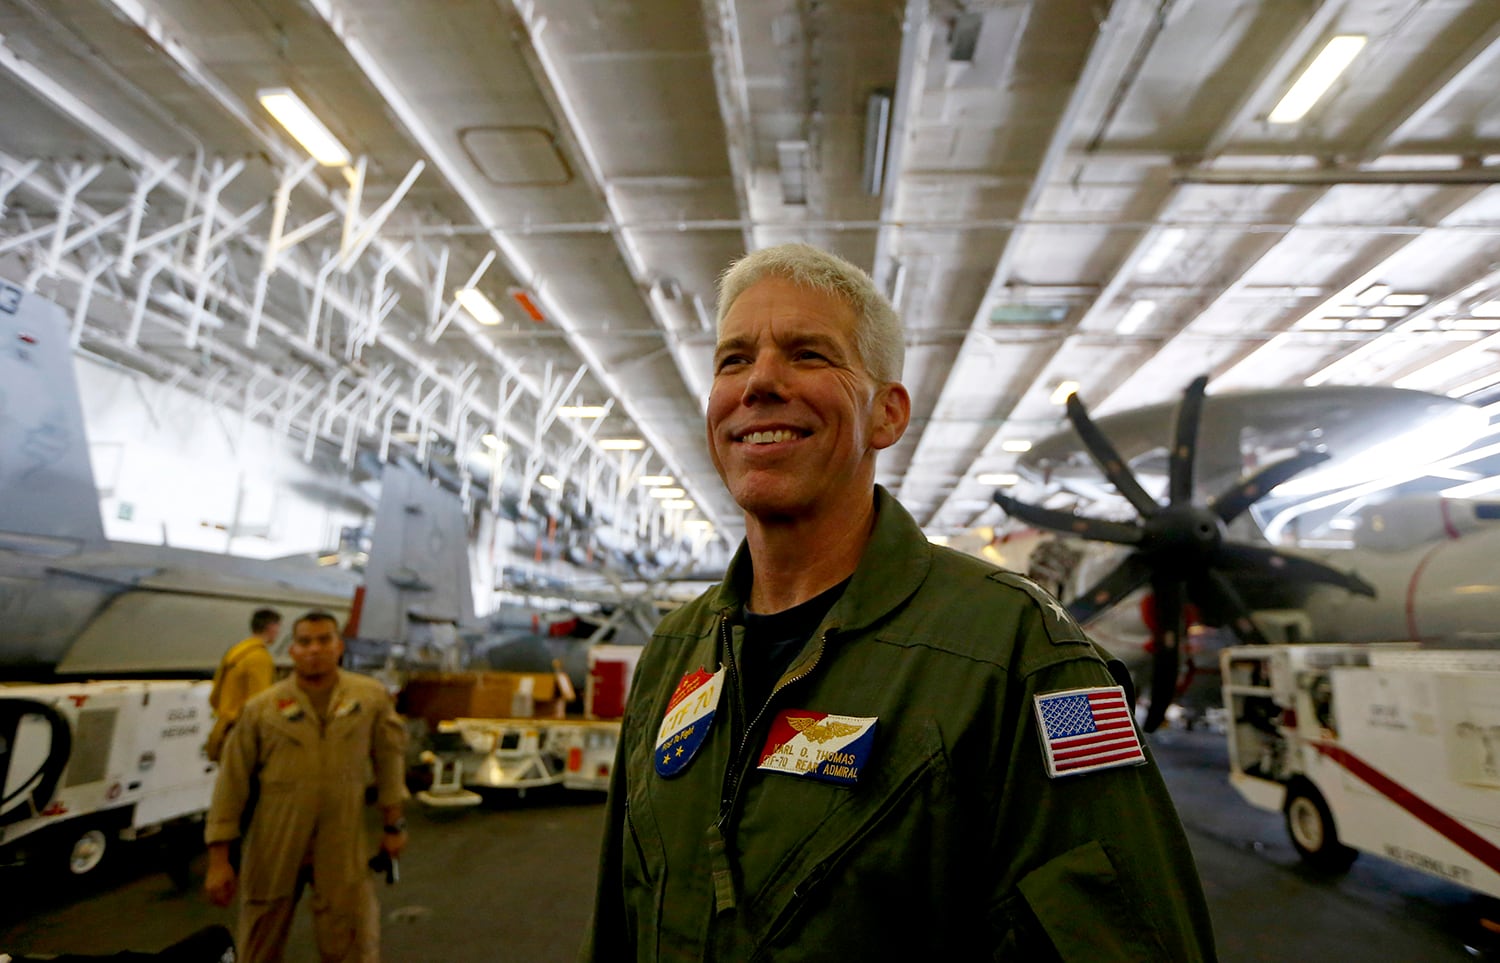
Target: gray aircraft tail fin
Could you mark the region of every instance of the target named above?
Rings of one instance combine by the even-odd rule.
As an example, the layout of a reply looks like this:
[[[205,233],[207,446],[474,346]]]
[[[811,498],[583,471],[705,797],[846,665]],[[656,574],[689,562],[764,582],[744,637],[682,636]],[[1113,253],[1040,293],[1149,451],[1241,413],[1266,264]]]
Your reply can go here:
[[[73,362],[67,315],[56,304],[0,280],[0,546],[56,554],[102,546],[104,533]]]
[[[457,495],[435,485],[416,470],[390,463],[384,468],[369,557],[365,567],[365,586],[357,631],[358,637],[398,644],[409,662],[458,665],[457,626],[474,621],[473,600],[469,569],[467,519]]]

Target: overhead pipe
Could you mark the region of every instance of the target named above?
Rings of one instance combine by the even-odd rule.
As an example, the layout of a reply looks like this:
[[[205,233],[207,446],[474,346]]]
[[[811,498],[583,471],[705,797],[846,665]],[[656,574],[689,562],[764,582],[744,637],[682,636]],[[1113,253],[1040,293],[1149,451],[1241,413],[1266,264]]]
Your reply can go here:
[[[893,277],[897,269],[894,250],[897,246],[895,213],[903,197],[902,180],[909,129],[915,126],[931,48],[932,30],[928,0],[907,0],[903,17],[896,83],[888,107],[888,125],[880,148],[883,152],[884,179],[891,187],[881,191],[880,218],[883,224],[877,231],[872,264],[872,279],[878,288],[889,295],[894,291]],[[891,301],[899,309],[899,299],[892,297]]]
[[[19,164],[16,170],[10,171],[0,168],[0,218],[5,218],[7,211],[6,200],[11,192],[31,175],[40,164],[39,160],[34,159]]]
[[[94,110],[36,68],[17,57],[0,40],[0,64],[63,111],[96,133],[127,159],[145,168],[162,163],[107,117]],[[183,46],[161,32],[159,23],[148,17],[149,23],[142,23],[143,11],[127,4],[116,7],[129,20],[139,24],[162,49],[206,93],[248,129],[264,136],[262,130],[239,104],[237,99],[218,83]],[[205,176],[201,144],[195,152],[198,159],[189,180],[172,173],[166,179],[167,187],[187,198],[187,218],[194,217],[193,209],[199,199],[199,181]],[[441,379],[433,370],[434,362],[411,351],[399,338],[381,338],[380,343],[418,371],[425,371]],[[469,331],[474,348],[495,362],[502,372],[513,373],[535,393],[535,388],[516,370],[513,362]],[[302,345],[284,326],[266,324],[267,329],[288,342],[289,347],[326,367],[337,367],[337,363]],[[270,154],[285,160],[288,152],[273,139],[266,140]],[[346,314],[355,309],[341,297],[329,297],[335,308]],[[298,282],[308,287],[307,272],[294,268],[290,272]],[[240,299],[223,296],[224,303],[238,304]],[[519,438],[519,433],[507,425],[507,434]],[[414,273],[404,264],[402,273],[409,277]],[[256,240],[247,236],[247,243],[256,250]],[[249,316],[248,305],[237,309]]]
[[[894,226],[910,233],[945,234],[1008,231],[1031,227],[1057,231],[1145,231],[1158,226],[1177,226],[1205,232],[1288,232],[1294,229],[1366,234],[1407,234],[1430,230],[1500,233],[1493,224],[1417,227],[1406,223],[1332,222],[1309,224],[1265,220],[1183,219],[1169,222],[1149,220],[1084,220],[1050,217],[1024,216],[976,218],[959,221],[945,218],[901,218],[885,221],[873,219],[813,219],[802,221],[761,220],[757,224],[772,230],[812,229],[833,232],[871,232]],[[425,228],[396,228],[389,233],[391,237],[464,236],[504,233],[552,236],[595,236],[608,227],[604,222],[584,221],[579,222],[470,224]],[[745,222],[734,218],[624,221],[620,226],[627,230],[676,234],[721,232],[741,228]]]
[[[1500,167],[1466,166],[1465,167],[1421,170],[1346,170],[1337,168],[1287,171],[1271,169],[1259,170],[1235,170],[1229,169],[1183,170],[1173,175],[1172,183],[1229,186],[1314,186],[1323,187],[1349,185],[1430,186],[1487,186],[1500,184]]]
[[[130,323],[124,341],[134,348],[138,343],[151,286],[156,276],[168,266],[169,257],[163,254],[159,254],[152,257],[149,265],[139,280]]]
[[[70,346],[76,349],[81,342],[83,329],[87,315],[87,311],[92,299],[95,285],[99,277],[110,265],[109,258],[101,258],[93,263],[86,271],[80,285],[80,295],[73,314],[70,336]]]
[[[264,378],[266,369],[222,345],[216,344],[211,347],[212,354],[222,362],[208,379],[199,378],[180,365],[175,366],[167,386],[174,387],[188,380],[197,382],[196,390],[214,405],[220,404],[218,389],[230,371],[251,368],[255,373],[244,390],[246,407],[242,414],[252,419],[268,408],[278,397],[292,395],[300,381],[313,369],[305,364],[289,379],[265,398],[252,403],[255,385]],[[59,263],[59,273],[78,284],[80,289],[80,304],[75,306],[75,319],[85,312],[88,296],[97,285],[97,276],[112,266],[114,258],[107,258],[94,263],[88,273],[65,260]],[[119,352],[127,355],[136,363],[160,375],[161,363],[127,342],[104,340],[99,343],[99,349]],[[322,389],[313,386],[302,399],[277,416],[273,428],[284,433],[289,430],[293,419]],[[188,323],[151,311],[154,321],[185,333],[190,329]],[[374,380],[378,391],[394,367],[386,365]],[[136,332],[147,310],[143,299],[137,299]],[[141,278],[141,291],[147,293],[157,268]],[[394,385],[382,393],[387,401],[393,398],[399,386]],[[318,434],[316,418],[309,426],[309,434],[315,441]],[[357,393],[352,392],[339,403],[338,409],[344,408]],[[165,265],[165,255],[154,259],[154,265]],[[117,291],[115,295],[123,300],[123,292]],[[331,390],[336,393],[337,377]],[[89,350],[80,344],[80,350]]]
[[[219,255],[199,273],[189,326],[185,336],[186,346],[191,349],[196,348],[204,314],[204,306],[212,279],[227,262],[227,255]]]
[[[211,239],[219,209],[219,198],[224,188],[244,170],[245,162],[241,159],[226,167],[220,159],[213,162],[213,172],[203,193],[202,204],[203,220],[192,264],[193,270],[200,274],[204,273],[211,245]]]
[[[461,168],[450,147],[433,134],[427,120],[414,109],[404,93],[381,67],[372,51],[355,34],[349,21],[331,0],[310,0],[310,5],[344,45],[345,49],[419,147],[446,178],[465,205],[472,211],[485,211],[490,205],[460,172]],[[490,238],[504,256],[517,281],[532,288],[538,303],[570,337],[570,343],[608,392],[618,398],[634,416],[622,387],[600,361],[598,352],[554,302],[541,283],[534,268],[509,237],[497,233]],[[487,340],[471,332],[471,340],[475,347],[504,367],[515,368]],[[640,431],[649,437],[654,429],[642,418],[634,418]],[[529,20],[525,11],[518,8],[525,22]],[[711,509],[705,507],[705,514],[713,515]],[[570,426],[576,435],[578,426]]]
[[[47,260],[49,274],[55,274],[59,262],[64,251],[63,247],[67,229],[72,219],[72,214],[79,192],[96,178],[102,171],[102,165],[96,163],[86,168],[79,164],[73,165],[67,174],[63,175],[63,187],[56,217],[56,229]]]
[[[135,185],[129,207],[130,215],[118,260],[117,273],[127,277],[132,272],[142,219],[148,207],[147,197],[177,166],[180,158],[174,158],[162,163],[152,165],[134,175]]]

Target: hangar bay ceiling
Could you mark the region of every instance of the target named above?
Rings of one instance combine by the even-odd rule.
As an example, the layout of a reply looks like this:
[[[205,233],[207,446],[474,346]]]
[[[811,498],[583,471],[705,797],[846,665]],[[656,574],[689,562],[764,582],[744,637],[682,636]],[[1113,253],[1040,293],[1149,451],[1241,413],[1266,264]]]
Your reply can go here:
[[[0,277],[51,297],[71,312],[77,348],[241,410],[314,447],[446,463],[476,499],[570,499],[653,521],[626,534],[714,530],[732,543],[741,526],[702,444],[716,273],[744,249],[802,238],[867,267],[906,316],[913,429],[880,463],[880,476],[933,532],[954,531],[996,514],[989,495],[1033,442],[1062,425],[1057,386],[1071,380],[1099,415],[1173,399],[1196,374],[1210,374],[1209,393],[1310,384],[1395,385],[1487,401],[1500,380],[1500,6],[1488,0],[908,0],[77,0],[0,0]],[[289,91],[318,117],[349,159],[320,165],[270,116],[262,98]],[[1300,117],[1283,118],[1282,96],[1327,48],[1348,65]],[[685,498],[647,499],[639,475],[673,475]]]

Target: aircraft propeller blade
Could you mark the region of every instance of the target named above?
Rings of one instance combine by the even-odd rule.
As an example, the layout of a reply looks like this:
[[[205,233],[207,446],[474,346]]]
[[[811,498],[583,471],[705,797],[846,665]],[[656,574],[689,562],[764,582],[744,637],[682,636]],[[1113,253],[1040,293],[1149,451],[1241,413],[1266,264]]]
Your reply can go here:
[[[998,491],[993,496],[996,503],[1008,514],[1036,527],[1095,540],[1100,540],[1119,544],[1134,545],[1140,542],[1143,534],[1138,526],[1087,517],[1020,502]]]
[[[1267,640],[1254,623],[1249,608],[1231,582],[1220,572],[1210,569],[1198,576],[1190,587],[1191,594],[1195,595],[1202,609],[1216,611],[1226,616],[1225,622],[1243,644],[1267,644]]]
[[[1177,411],[1173,446],[1169,455],[1169,503],[1175,505],[1191,502],[1198,435],[1205,389],[1208,379],[1206,375],[1200,375],[1191,382],[1185,390]]]
[[[1155,601],[1156,628],[1153,632],[1154,645],[1150,704],[1142,728],[1149,733],[1155,731],[1163,721],[1176,692],[1181,647],[1186,633],[1186,614],[1184,585],[1175,575],[1159,574],[1150,578]]]
[[[1374,597],[1376,589],[1357,575],[1344,572],[1317,560],[1294,555],[1264,546],[1225,542],[1217,548],[1214,566],[1236,571],[1248,572],[1296,582],[1314,582],[1336,586],[1355,594]]]
[[[1156,514],[1160,506],[1141,486],[1114,447],[1092,421],[1079,397],[1074,393],[1068,397],[1066,404],[1067,416],[1083,443],[1085,450],[1122,496],[1126,498],[1144,518]]]
[[[1268,546],[1231,542],[1225,527],[1280,483],[1330,457],[1321,451],[1300,451],[1233,484],[1207,505],[1194,501],[1194,475],[1208,378],[1200,375],[1187,386],[1175,414],[1165,504],[1151,497],[1089,415],[1076,393],[1067,398],[1067,416],[1090,458],[1139,515],[1134,521],[1107,521],[1022,503],[997,491],[993,499],[1010,515],[1041,528],[1087,539],[1132,546],[1134,550],[1102,579],[1067,603],[1068,611],[1081,623],[1089,622],[1148,581],[1154,591],[1155,623],[1150,707],[1143,727],[1149,732],[1159,726],[1176,695],[1190,599],[1211,625],[1226,625],[1245,643],[1266,643],[1240,591],[1300,583],[1328,584],[1359,595],[1375,596],[1375,589],[1359,576],[1338,570],[1319,560],[1283,552]]]
[[[1116,603],[1149,580],[1152,571],[1149,563],[1137,553],[1131,553],[1117,566],[1095,584],[1067,605],[1068,612],[1080,623],[1084,623]]]
[[[1299,473],[1332,457],[1329,453],[1310,450],[1305,450],[1267,466],[1249,478],[1237,482],[1212,502],[1212,507],[1222,522],[1228,523],[1248,509],[1250,505],[1277,486]]]

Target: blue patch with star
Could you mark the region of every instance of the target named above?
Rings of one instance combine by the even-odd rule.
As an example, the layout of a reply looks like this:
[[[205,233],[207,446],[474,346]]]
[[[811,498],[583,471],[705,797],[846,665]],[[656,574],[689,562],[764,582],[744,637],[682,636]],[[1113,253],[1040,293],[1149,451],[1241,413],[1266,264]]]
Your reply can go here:
[[[661,777],[670,778],[679,774],[687,767],[705,740],[715,716],[726,672],[723,667],[713,675],[701,668],[683,677],[673,694],[659,729],[654,754],[655,769]]]

